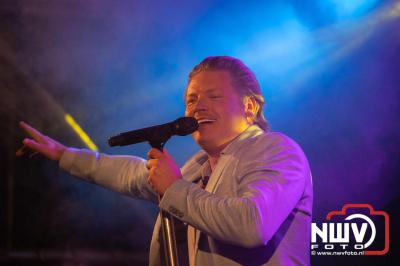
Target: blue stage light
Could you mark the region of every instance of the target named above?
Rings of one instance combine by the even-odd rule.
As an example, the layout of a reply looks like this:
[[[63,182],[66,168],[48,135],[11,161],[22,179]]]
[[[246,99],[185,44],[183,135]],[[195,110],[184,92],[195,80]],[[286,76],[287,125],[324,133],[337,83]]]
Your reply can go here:
[[[380,2],[377,0],[323,0],[321,5],[332,10],[337,19],[349,19],[361,17],[367,13],[376,6]]]

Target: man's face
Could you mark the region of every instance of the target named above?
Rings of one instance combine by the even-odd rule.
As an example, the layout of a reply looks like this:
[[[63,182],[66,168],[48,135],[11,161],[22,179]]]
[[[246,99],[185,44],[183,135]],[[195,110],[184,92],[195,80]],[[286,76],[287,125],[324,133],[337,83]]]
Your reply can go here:
[[[187,89],[185,98],[186,104],[185,116],[191,116],[196,118],[199,123],[199,130],[193,133],[194,140],[208,153],[218,153],[234,138],[246,129],[248,126],[245,113],[245,106],[241,98],[231,84],[231,77],[229,72],[219,70],[217,71],[203,71],[195,75],[190,82]]]

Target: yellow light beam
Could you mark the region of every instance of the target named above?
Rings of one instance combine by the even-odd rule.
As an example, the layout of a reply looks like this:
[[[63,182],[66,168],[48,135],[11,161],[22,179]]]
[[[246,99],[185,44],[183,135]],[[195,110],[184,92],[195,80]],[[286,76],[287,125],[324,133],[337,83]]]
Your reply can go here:
[[[87,145],[88,148],[94,151],[98,151],[98,149],[97,147],[90,138],[83,130],[79,125],[73,118],[71,115],[67,114],[65,114],[65,120],[72,128],[86,145]]]

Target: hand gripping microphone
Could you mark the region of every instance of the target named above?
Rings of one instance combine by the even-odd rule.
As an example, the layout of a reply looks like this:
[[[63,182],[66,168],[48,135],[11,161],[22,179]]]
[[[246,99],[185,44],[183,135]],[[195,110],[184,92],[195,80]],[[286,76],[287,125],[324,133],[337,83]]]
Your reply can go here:
[[[198,129],[198,123],[196,119],[192,117],[182,117],[169,123],[154,126],[126,132],[109,138],[108,142],[110,146],[123,146],[148,141],[152,147],[156,148],[162,151],[164,145],[169,138],[174,135],[184,136],[192,133]],[[162,229],[165,254],[166,264],[169,265],[175,265],[179,266],[178,253],[175,234],[174,223],[174,217],[164,210],[160,210],[161,224],[161,229]],[[161,196],[159,194],[159,201],[161,200]]]
[[[192,117],[181,117],[169,123],[153,126],[136,130],[125,132],[109,138],[108,143],[111,146],[124,146],[138,143],[148,141],[152,147],[157,148],[161,150],[166,142],[170,137],[175,135],[184,136],[192,133],[198,129],[198,123],[196,119]]]

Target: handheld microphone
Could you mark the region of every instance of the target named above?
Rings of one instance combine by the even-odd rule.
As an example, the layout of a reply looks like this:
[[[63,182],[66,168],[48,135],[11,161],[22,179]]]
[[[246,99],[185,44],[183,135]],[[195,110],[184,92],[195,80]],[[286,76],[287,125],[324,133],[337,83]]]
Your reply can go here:
[[[154,147],[158,148],[162,148],[165,143],[171,136],[175,135],[184,136],[192,133],[198,129],[198,123],[196,119],[192,117],[181,117],[169,123],[153,126],[136,130],[125,132],[109,138],[108,141],[109,146],[124,146],[138,143],[147,141]]]

